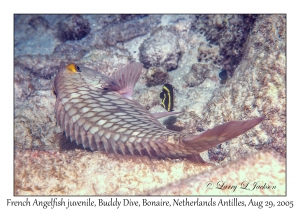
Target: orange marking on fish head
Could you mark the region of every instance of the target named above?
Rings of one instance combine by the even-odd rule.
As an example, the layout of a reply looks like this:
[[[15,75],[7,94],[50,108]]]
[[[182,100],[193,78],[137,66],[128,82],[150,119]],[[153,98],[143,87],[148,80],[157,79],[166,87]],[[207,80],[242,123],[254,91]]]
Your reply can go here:
[[[72,73],[77,73],[82,71],[80,69],[76,64],[72,63],[66,66],[66,70]]]

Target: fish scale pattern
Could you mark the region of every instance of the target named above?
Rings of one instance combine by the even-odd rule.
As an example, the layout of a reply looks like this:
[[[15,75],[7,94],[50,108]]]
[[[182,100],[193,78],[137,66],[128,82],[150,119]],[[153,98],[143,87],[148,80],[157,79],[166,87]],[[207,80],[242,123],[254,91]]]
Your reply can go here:
[[[174,158],[186,157],[197,162],[204,162],[199,153],[246,132],[264,120],[264,116],[244,121],[231,121],[220,125],[196,135],[180,133],[166,129],[156,118],[136,101],[130,97],[134,87],[140,75],[143,66],[139,63],[133,63],[128,65],[116,72],[110,77],[104,75],[96,71],[83,67],[79,67],[74,64],[70,64],[59,71],[54,81],[54,90],[57,96],[56,105],[56,117],[59,124],[66,136],[87,148],[119,154],[138,154],[158,157],[163,158],[167,157]]]
[[[134,155],[138,154],[159,157],[183,157],[190,153],[184,147],[174,140],[174,138],[180,139],[183,134],[168,130],[142,106],[138,102],[123,97],[118,93],[114,91],[107,91],[100,88],[95,88],[96,83],[93,81],[98,81],[101,76],[97,77],[94,73],[89,72],[75,73],[62,69],[56,77],[54,84],[57,95],[56,106],[56,117],[61,128],[65,132],[66,136],[87,148],[100,151],[113,152],[117,154],[130,154]]]

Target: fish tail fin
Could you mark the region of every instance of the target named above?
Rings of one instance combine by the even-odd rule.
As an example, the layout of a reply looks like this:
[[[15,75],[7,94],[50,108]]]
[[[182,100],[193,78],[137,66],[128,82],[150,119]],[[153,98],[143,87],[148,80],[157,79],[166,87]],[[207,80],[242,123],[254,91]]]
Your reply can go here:
[[[184,137],[183,142],[184,143],[187,150],[190,148],[191,150],[201,152],[205,151],[219,144],[238,136],[246,132],[252,128],[257,125],[265,119],[265,117],[258,117],[260,118],[255,118],[250,120],[242,121],[231,121],[217,126],[211,129],[205,131],[198,135],[188,136]]]
[[[140,77],[142,71],[143,65],[142,63],[135,62],[129,64],[117,71],[113,73],[109,80],[104,88],[106,88],[109,90],[113,90],[118,92],[123,96],[127,98],[131,98],[133,91],[135,85]]]

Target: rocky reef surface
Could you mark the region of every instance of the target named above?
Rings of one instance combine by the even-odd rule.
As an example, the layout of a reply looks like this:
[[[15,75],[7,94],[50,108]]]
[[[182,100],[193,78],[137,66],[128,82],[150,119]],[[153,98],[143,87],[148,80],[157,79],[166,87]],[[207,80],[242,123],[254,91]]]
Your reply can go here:
[[[251,176],[278,186],[276,190],[254,191],[250,194],[285,195],[285,189],[286,121],[286,15],[15,15],[14,56],[14,106],[15,195],[114,195],[157,194],[217,194],[246,195],[250,191],[208,191],[200,181],[197,189],[188,187],[197,180],[216,179],[218,173],[222,173],[226,177],[236,176],[232,182],[242,180],[244,173],[251,168],[273,169],[272,173],[253,172]],[[266,115],[266,120],[247,133],[200,154],[211,166],[201,166],[184,159],[176,160],[150,160],[146,157],[121,157],[82,150],[60,151],[54,135],[60,132],[54,113],[55,97],[52,92],[53,79],[59,68],[69,62],[75,62],[108,74],[132,61],[144,63],[143,73],[135,89],[133,97],[151,112],[165,111],[160,105],[159,94],[163,85],[167,82],[175,87],[175,111],[183,111],[180,115],[164,118],[161,121],[167,128],[187,133],[197,133],[231,120],[243,120]],[[221,81],[219,74],[222,70],[227,72],[227,79]]]

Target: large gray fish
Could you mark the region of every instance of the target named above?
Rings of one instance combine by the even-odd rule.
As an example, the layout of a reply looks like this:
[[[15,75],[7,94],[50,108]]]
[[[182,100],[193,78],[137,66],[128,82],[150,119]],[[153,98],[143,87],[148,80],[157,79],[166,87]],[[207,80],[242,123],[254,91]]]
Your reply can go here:
[[[255,118],[250,120],[242,121],[233,121],[220,125],[196,135],[181,133],[166,129],[157,119],[168,115],[177,114],[173,112],[151,113],[131,97],[134,87],[140,76],[143,66],[141,63],[132,63],[113,73],[111,77],[106,76],[94,70],[84,67],[72,63],[61,69],[56,76],[54,82],[54,91],[56,95],[56,103],[55,108],[57,121],[67,137],[86,148],[118,154],[147,155],[152,157],[167,158],[165,157],[176,158],[186,157],[197,162],[203,162],[199,153],[207,150],[219,144],[244,133],[258,124],[263,121],[264,117]]]

